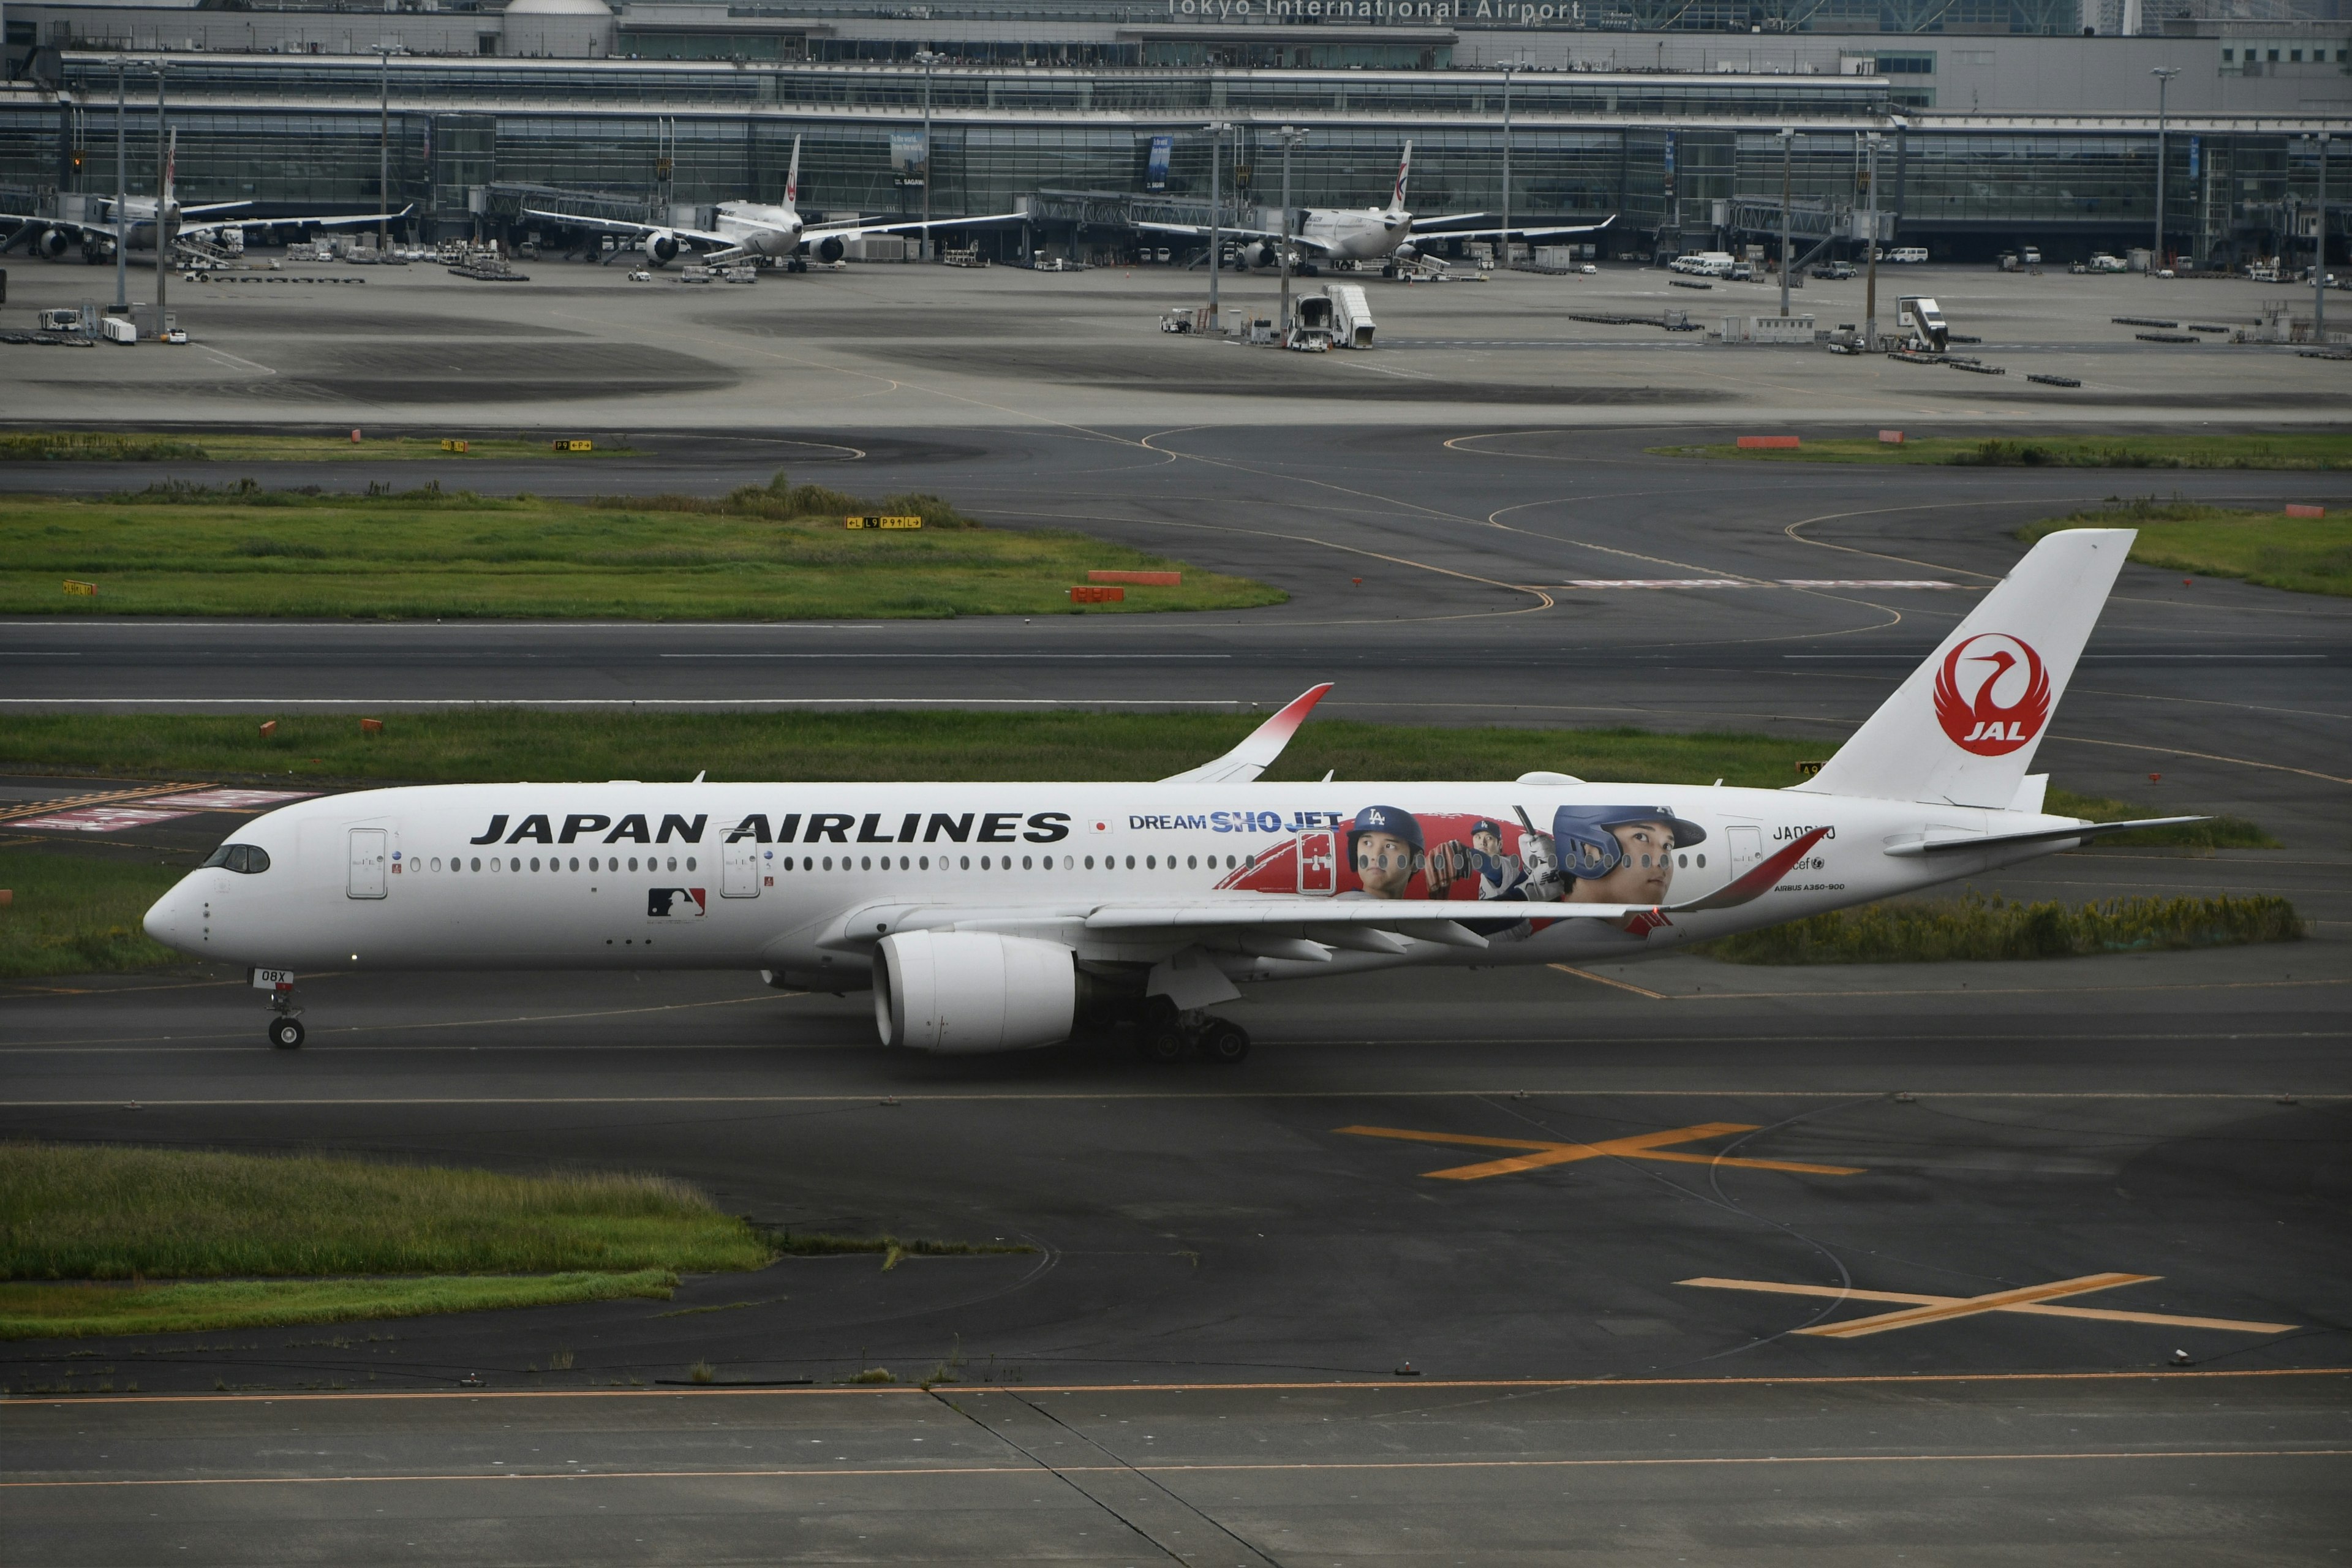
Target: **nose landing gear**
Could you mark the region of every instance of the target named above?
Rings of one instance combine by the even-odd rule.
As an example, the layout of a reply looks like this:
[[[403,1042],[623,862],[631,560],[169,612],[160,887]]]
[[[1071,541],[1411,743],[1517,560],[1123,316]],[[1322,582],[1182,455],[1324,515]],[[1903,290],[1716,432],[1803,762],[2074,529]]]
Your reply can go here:
[[[253,984],[268,992],[268,1005],[273,1016],[267,1028],[268,1038],[274,1048],[290,1050],[301,1048],[305,1038],[305,1029],[299,1019],[302,1009],[295,1005],[293,971],[257,970],[253,972]]]

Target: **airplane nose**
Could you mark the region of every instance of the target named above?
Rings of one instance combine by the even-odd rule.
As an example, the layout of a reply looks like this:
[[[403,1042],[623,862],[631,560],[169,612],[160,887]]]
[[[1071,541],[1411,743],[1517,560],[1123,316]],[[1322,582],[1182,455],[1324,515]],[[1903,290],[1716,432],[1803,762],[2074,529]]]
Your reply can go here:
[[[191,886],[197,879],[191,877],[177,884],[153,904],[143,918],[143,929],[151,938],[175,950],[194,953],[201,950],[200,895]]]

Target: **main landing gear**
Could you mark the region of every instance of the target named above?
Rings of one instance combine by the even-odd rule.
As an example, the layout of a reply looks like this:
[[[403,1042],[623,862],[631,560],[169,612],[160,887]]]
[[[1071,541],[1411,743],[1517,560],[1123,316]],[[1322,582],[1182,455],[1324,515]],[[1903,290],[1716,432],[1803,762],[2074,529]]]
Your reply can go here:
[[[1221,1065],[1237,1065],[1247,1058],[1253,1045],[1248,1032],[1240,1026],[1202,1011],[1177,1012],[1171,1010],[1148,1018],[1141,1033],[1139,1050],[1145,1061],[1171,1066],[1196,1054],[1202,1060]]]

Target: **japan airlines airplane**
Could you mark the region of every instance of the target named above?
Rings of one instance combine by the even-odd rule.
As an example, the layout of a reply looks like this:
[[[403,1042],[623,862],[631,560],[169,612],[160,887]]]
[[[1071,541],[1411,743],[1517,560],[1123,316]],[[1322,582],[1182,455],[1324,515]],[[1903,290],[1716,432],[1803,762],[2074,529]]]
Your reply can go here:
[[[227,230],[260,227],[348,227],[401,221],[415,210],[413,204],[397,213],[310,216],[260,219],[216,216],[253,205],[245,200],[187,206],[178,204],[173,195],[176,156],[176,129],[165,156],[163,198],[125,197],[120,205],[125,242],[131,250],[156,248],[158,209],[171,213],[174,239],[208,238]],[[14,221],[19,226],[0,247],[3,254],[23,237],[30,237],[30,253],[49,260],[60,259],[78,242],[86,262],[94,264],[112,258],[117,239],[115,203],[110,197],[99,199],[100,216],[84,222],[0,212],[0,221]]]
[[[713,230],[589,217],[541,209],[525,209],[528,215],[566,226],[628,235],[643,241],[646,256],[655,267],[666,266],[688,247],[701,253],[704,263],[721,264],[755,258],[786,260],[790,270],[805,270],[807,257],[828,263],[842,259],[848,243],[872,233],[896,234],[1017,220],[1026,215],[1016,213],[925,221],[823,223],[811,226],[796,210],[801,141],[795,136],[782,205],[740,202],[722,204],[716,208]]]
[[[2045,537],[1811,779],[1785,790],[1589,782],[1543,772],[1506,783],[1259,783],[1327,686],[1307,691],[1223,758],[1156,784],[525,784],[392,788],[315,799],[257,816],[147,912],[148,933],[190,955],[253,966],[276,1011],[268,1034],[281,1048],[301,1044],[292,973],[535,968],[759,970],[771,985],[840,993],[871,988],[882,1043],[946,1053],[1045,1047],[1101,1022],[1139,1022],[1148,1055],[1240,1060],[1248,1035],[1206,1011],[1259,983],[1409,966],[1528,964],[1632,958],[1975,875],[2117,832],[2200,818],[2095,824],[2042,811],[2044,775],[2026,772],[2134,537],[2130,530],[2075,530]]]
[[[1302,209],[1289,241],[1309,259],[1357,262],[1410,262],[1419,258],[1414,231],[1415,215],[1405,208],[1412,150],[1410,141],[1404,146],[1390,204],[1384,208]],[[1613,216],[1599,224],[1575,226],[1446,229],[1441,232],[1422,231],[1420,238],[1540,238],[1601,232],[1613,223]],[[1239,243],[1244,265],[1275,266],[1279,264],[1280,230],[1226,226],[1218,231]],[[1213,232],[1208,226],[1141,222],[1139,229],[1208,239]],[[1433,225],[1465,222],[1485,215],[1473,213],[1421,220]]]

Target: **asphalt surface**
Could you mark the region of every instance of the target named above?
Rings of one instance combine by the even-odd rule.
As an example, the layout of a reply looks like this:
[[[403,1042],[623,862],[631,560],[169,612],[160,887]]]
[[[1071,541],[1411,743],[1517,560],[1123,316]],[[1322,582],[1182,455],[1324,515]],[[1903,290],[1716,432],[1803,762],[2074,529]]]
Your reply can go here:
[[[963,1062],[880,1050],[865,997],[784,996],[732,975],[377,977],[305,983],[309,1048],[273,1054],[242,976],[198,970],[0,986],[0,1135],[676,1173],[764,1224],[1034,1248],[960,1257],[790,1258],[755,1275],[688,1278],[672,1300],[226,1334],[0,1343],[0,1508],[10,1560],[59,1563],[926,1562],[2015,1563],[2341,1562],[2347,1525],[2349,1125],[2347,604],[2128,568],[2040,755],[2061,785],[2168,811],[2238,811],[2285,847],[2200,856],[2105,848],[2017,868],[1983,890],[2023,898],[2283,892],[2312,923],[2299,944],[2040,963],[1759,969],[1707,962],[1294,984],[1236,1006],[1259,1046],[1243,1068],[1145,1068],[1113,1042]],[[786,468],[862,492],[932,489],[1001,525],[1069,526],[1283,585],[1289,604],[1249,614],[807,626],[0,621],[0,725],[24,711],[363,711],[428,703],[1267,705],[1336,679],[1325,713],[1431,723],[1787,730],[1834,743],[2016,559],[2016,526],[2119,495],[2351,503],[2337,475],[1797,468],[1667,459],[1644,448],[1769,427],[1934,433],[2326,416],[2340,366],[2270,352],[2138,345],[2107,307],[2206,319],[2252,301],[2096,279],[1932,279],[2017,369],[2098,367],[2077,397],[1930,368],[1734,352],[1578,323],[1531,279],[1375,294],[1392,353],[1276,363],[1150,331],[1159,279],[857,272],[704,295],[593,275],[485,299],[415,269],[331,310],[294,286],[205,300],[195,356],[32,351],[54,419],[299,421],[626,436],[647,458],[466,465],[482,491],[712,490]],[[215,810],[97,835],[0,827],[8,839],[184,864],[239,819]],[[0,468],[0,488],[95,494],[220,470]],[[440,464],[269,466],[273,484],[418,483]],[[127,786],[21,774],[0,780],[0,815]],[[1593,300],[1660,291],[1656,279],[1602,279]]]

